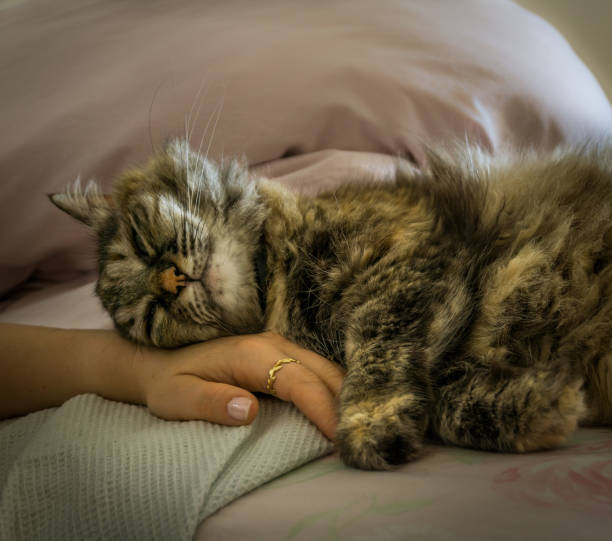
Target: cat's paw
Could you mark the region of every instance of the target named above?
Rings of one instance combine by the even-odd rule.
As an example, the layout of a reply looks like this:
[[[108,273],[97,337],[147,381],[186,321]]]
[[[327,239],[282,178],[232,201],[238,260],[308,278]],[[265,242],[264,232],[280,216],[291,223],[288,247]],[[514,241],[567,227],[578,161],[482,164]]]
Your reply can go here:
[[[580,420],[585,416],[586,410],[582,388],[582,381],[577,381],[571,384],[566,385],[559,391],[555,390],[549,394],[543,392],[528,402],[528,408],[522,416],[524,420],[518,431],[514,446],[514,450],[518,452],[524,452],[542,450],[553,448],[564,442],[567,438],[577,427]]]
[[[529,371],[519,377],[502,382],[495,382],[472,380],[461,390],[443,394],[445,400],[438,401],[438,433],[444,442],[485,450],[516,452],[527,452],[550,449],[560,445],[573,431],[586,412],[581,380],[565,384],[563,376],[539,371]]]
[[[368,399],[343,406],[336,434],[336,443],[341,459],[348,465],[363,469],[374,470],[388,470],[418,457],[423,452],[423,434],[411,416],[415,408],[415,399],[409,395],[391,397],[385,400],[380,399],[374,400]]]

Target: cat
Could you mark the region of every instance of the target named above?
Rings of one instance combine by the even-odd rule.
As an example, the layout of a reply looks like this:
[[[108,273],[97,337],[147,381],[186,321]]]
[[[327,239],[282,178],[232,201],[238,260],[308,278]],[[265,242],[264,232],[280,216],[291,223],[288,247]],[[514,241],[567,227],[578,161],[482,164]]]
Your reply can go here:
[[[113,195],[103,195],[95,185],[50,196],[54,204],[93,229],[98,236],[99,274],[96,291],[121,335],[139,343],[171,348],[221,336],[272,330],[343,365],[347,372],[340,395],[336,445],[345,464],[366,469],[390,469],[423,454],[425,437],[484,450],[522,452],[552,448],[565,440],[579,424],[612,423],[612,152],[605,148],[559,151],[542,158],[535,153],[493,158],[477,148],[466,148],[459,152],[429,152],[428,167],[421,172],[399,162],[395,179],[388,183],[349,183],[331,192],[312,197],[295,194],[270,181],[254,177],[239,160],[214,162],[193,151],[185,140],[174,140],[144,167],[127,171],[115,181]]]

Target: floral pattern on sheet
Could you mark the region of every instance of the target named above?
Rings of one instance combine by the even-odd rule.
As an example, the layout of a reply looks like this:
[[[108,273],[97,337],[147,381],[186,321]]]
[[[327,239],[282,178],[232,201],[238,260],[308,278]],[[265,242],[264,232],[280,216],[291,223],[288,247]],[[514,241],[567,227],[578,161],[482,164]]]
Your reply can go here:
[[[432,444],[422,459],[405,465],[392,472],[366,472],[346,468],[336,455],[325,457],[282,476],[262,487],[267,492],[265,501],[254,498],[246,508],[251,514],[256,509],[264,515],[274,508],[268,538],[295,541],[340,541],[344,539],[399,541],[410,539],[450,541],[492,538],[491,531],[499,541],[554,539],[587,539],[595,541],[609,541],[612,521],[612,430],[608,428],[580,428],[562,448],[539,453],[523,454],[485,452],[472,449]],[[297,508],[290,502],[299,502]],[[262,528],[258,538],[264,536]]]
[[[323,534],[317,538],[338,541],[344,539],[353,538],[355,524],[361,524],[362,539],[373,538],[382,541],[386,539],[397,539],[398,532],[390,525],[386,529],[379,526],[373,531],[368,531],[371,526],[368,521],[368,517],[392,517],[420,510],[433,504],[434,500],[430,498],[397,499],[389,501],[380,501],[379,497],[373,495],[358,497],[326,510],[308,515],[291,527],[285,539],[288,540],[309,539],[309,530],[315,526],[319,527],[318,532]]]
[[[503,470],[493,480],[493,489],[500,492],[512,500],[541,508],[551,508],[612,517],[612,440],[580,444],[556,453],[544,453],[528,455],[518,464]]]
[[[329,457],[327,460],[325,459],[314,461],[303,466],[296,470],[291,471],[263,485],[259,490],[264,490],[277,489],[286,486],[291,486],[310,481],[317,478],[325,476],[336,471],[345,470],[349,469],[336,457]]]

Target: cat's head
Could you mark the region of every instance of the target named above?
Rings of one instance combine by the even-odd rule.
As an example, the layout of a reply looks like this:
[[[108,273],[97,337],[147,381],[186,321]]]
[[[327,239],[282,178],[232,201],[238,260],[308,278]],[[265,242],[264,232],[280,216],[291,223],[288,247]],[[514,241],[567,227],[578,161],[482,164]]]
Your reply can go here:
[[[265,209],[258,192],[256,183],[242,164],[236,160],[217,164],[192,150],[186,141],[178,140],[172,142],[145,167],[128,171],[115,181],[112,195],[105,195],[91,182],[84,191],[77,187],[64,193],[49,196],[54,204],[94,230],[98,237],[99,275],[96,291],[119,331],[125,336],[140,343],[165,347],[172,347],[222,336],[259,330],[263,324],[263,316],[259,301],[255,260],[260,250],[262,224],[265,218]]]

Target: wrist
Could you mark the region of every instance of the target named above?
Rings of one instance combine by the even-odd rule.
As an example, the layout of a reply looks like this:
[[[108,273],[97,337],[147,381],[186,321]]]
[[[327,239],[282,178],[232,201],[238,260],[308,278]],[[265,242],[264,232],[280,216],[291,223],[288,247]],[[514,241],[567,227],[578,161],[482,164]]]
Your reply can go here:
[[[125,368],[130,372],[128,377],[131,382],[132,392],[134,398],[133,402],[139,404],[148,405],[150,393],[156,382],[160,377],[161,369],[164,365],[163,358],[165,351],[139,345],[131,344],[134,348],[129,358],[129,367]]]
[[[92,338],[97,341],[99,347],[92,351],[92,342],[88,341],[88,352],[83,352],[82,358],[87,359],[82,366],[82,389],[87,392],[92,392],[108,399],[135,404],[146,404],[145,381],[146,360],[150,350],[124,339],[113,331],[91,331],[97,334]]]

